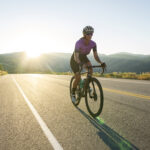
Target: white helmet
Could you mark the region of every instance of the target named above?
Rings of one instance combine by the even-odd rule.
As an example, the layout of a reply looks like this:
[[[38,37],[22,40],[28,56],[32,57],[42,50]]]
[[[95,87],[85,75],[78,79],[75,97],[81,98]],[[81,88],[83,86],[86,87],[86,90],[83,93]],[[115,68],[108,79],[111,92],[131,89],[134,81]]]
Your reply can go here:
[[[94,28],[91,26],[87,26],[83,28],[83,34],[92,33],[94,32]]]

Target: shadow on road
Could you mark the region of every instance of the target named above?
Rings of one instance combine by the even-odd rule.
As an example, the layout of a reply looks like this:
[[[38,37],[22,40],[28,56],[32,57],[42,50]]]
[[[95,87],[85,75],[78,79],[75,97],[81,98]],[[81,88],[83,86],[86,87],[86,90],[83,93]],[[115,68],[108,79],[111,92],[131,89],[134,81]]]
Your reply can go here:
[[[109,146],[111,150],[139,150],[138,148],[125,139],[112,129],[105,124],[103,120],[98,117],[97,118],[93,118],[88,115],[83,111],[80,108],[76,107],[81,113],[82,115],[88,119],[91,123],[93,125],[100,131],[97,133],[100,138]]]

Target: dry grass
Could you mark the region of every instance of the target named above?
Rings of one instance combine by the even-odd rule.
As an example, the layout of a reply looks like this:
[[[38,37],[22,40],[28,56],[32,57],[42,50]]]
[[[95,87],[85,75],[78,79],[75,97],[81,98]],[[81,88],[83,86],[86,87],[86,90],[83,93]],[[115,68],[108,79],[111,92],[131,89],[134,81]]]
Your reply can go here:
[[[119,72],[107,73],[105,75],[105,73],[102,75],[99,73],[96,72],[92,75],[98,77],[114,78],[118,78],[131,79],[146,80],[150,80],[150,72],[145,73],[137,74],[133,72],[122,72],[124,73]],[[51,74],[64,75],[73,75],[73,73],[71,72],[63,72],[55,73],[55,72]]]
[[[0,76],[3,75],[9,74],[5,71],[1,71],[0,69]]]
[[[143,73],[139,75],[138,74],[138,79],[141,80],[150,80],[150,73]]]
[[[146,80],[150,80],[150,72],[145,73],[137,74],[133,72],[123,72],[125,73],[117,72],[112,72],[114,73],[109,73],[101,75],[99,74],[98,76],[98,73],[95,73],[96,76],[104,77],[109,78],[118,78],[131,79]]]

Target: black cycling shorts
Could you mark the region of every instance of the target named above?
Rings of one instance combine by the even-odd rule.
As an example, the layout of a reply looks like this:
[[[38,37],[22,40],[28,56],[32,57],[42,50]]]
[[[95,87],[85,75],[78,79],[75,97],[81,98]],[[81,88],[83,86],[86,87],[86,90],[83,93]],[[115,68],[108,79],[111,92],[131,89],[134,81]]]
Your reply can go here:
[[[71,58],[70,63],[71,69],[72,69],[74,73],[79,72],[79,65],[74,59],[74,53]],[[83,55],[79,54],[79,58],[81,62],[86,64],[86,63],[90,62],[86,55]]]

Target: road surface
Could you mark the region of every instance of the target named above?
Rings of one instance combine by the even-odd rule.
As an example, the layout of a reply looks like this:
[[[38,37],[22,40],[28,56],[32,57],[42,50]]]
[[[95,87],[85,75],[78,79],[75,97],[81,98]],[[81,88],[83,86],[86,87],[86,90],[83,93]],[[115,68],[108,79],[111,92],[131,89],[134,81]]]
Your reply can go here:
[[[131,149],[140,150],[150,150],[150,81],[129,80],[123,79],[116,79],[98,78],[102,85],[104,93],[104,105],[102,113],[96,120],[92,118],[87,111],[84,100],[82,100],[78,108],[76,108],[72,105],[69,94],[69,83],[72,76],[56,75],[21,74],[0,76],[0,150],[50,150],[54,149],[75,150],[133,150]]]

